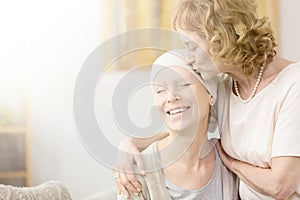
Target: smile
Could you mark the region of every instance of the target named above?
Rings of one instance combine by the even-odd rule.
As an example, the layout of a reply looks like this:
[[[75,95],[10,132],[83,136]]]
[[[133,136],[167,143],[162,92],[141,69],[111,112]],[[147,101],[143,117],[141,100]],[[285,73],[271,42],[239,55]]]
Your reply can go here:
[[[177,108],[167,111],[166,113],[170,115],[173,115],[182,113],[189,109],[191,107],[180,107],[182,108]]]

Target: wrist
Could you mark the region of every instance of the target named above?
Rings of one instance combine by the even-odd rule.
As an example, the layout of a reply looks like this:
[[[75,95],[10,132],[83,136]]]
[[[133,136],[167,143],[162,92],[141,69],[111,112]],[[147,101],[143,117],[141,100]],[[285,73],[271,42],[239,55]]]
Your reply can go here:
[[[133,141],[132,138],[127,138],[125,139],[120,142],[119,149],[127,152],[131,152],[132,151],[135,146],[136,148],[136,146]]]
[[[241,162],[238,160],[234,159],[233,158],[230,166],[229,169],[236,174],[238,172],[239,166]]]

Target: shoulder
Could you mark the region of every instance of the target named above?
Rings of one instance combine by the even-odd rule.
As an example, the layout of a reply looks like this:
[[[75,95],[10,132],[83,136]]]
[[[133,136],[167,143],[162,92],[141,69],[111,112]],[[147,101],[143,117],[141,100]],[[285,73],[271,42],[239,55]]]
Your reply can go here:
[[[299,80],[300,72],[300,62],[298,62],[290,64],[280,71],[280,72],[274,80],[273,83],[276,84],[282,84],[284,85],[288,84],[289,85],[293,83],[300,83],[300,78]]]
[[[223,93],[225,92],[228,96],[228,92],[231,91],[232,78],[227,74],[223,73],[222,73],[218,75],[219,77],[220,82],[219,87],[219,94],[221,90],[222,94]]]
[[[219,80],[223,82],[223,84],[225,84],[229,82],[230,80],[231,82],[231,78],[228,74],[224,73],[221,73],[217,75]]]
[[[158,151],[157,142],[155,142],[152,144],[147,148],[143,151],[142,151],[141,155],[144,165],[145,170],[150,174],[151,172],[151,174],[156,172],[160,172],[162,168],[160,160],[160,157]]]
[[[157,153],[157,142],[156,142],[152,143],[152,144],[142,151],[142,154]]]
[[[231,93],[231,88],[232,80],[230,76],[224,73],[222,73],[218,75],[219,77],[218,92],[217,103],[218,101],[217,108],[219,117],[221,113],[219,113],[221,110],[226,108],[228,103],[229,97]],[[226,111],[224,111],[223,114],[226,114]]]
[[[277,76],[272,82],[271,85],[276,88],[276,93],[280,100],[281,98],[285,99],[289,96],[293,96],[297,95],[298,96],[300,92],[300,62],[296,62],[298,63],[293,63],[285,67]]]

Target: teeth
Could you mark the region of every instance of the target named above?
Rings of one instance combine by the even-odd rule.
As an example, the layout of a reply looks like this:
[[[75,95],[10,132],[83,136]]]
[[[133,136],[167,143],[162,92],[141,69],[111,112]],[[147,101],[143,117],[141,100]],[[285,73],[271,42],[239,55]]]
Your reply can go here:
[[[176,109],[169,111],[169,114],[172,115],[176,114],[181,113],[187,110],[187,108],[179,108],[181,109]]]

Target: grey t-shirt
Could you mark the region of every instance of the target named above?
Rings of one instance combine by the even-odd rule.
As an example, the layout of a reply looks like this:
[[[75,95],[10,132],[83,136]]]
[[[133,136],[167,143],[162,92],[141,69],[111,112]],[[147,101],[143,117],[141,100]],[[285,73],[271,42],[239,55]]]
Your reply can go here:
[[[215,147],[216,162],[215,169],[213,175],[207,184],[203,187],[199,189],[193,190],[185,190],[181,188],[180,188],[172,183],[166,178],[165,177],[165,182],[166,186],[169,191],[170,195],[173,200],[213,200],[222,200],[222,185],[221,170],[221,166],[222,164],[217,151]]]

